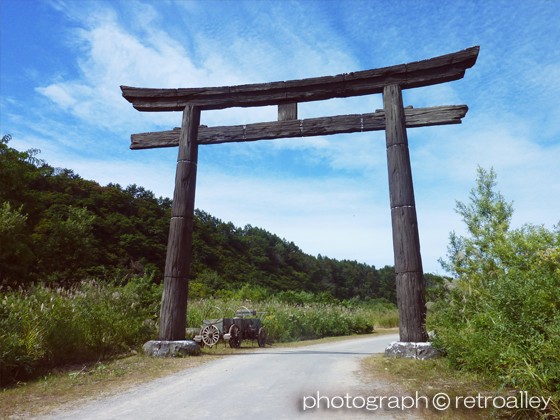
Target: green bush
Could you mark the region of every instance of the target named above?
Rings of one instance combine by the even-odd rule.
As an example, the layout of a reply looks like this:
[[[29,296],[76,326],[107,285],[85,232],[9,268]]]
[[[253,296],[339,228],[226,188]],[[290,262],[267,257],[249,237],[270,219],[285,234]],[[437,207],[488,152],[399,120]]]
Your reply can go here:
[[[458,210],[466,224],[470,237],[459,237],[452,232],[446,268],[454,274],[455,280],[447,300],[435,303],[428,318],[428,327],[436,332],[435,344],[445,350],[449,361],[455,368],[481,372],[500,380],[503,384],[538,395],[560,397],[560,227],[549,230],[541,226],[528,225],[512,230],[508,227],[513,208],[495,191],[495,173],[480,169],[476,187],[472,192],[469,206],[458,202]]]

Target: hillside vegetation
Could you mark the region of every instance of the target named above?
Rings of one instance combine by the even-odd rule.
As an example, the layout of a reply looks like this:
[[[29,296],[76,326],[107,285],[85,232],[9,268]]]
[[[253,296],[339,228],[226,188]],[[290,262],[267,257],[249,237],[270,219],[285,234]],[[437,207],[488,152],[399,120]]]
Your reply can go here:
[[[18,151],[8,146],[10,136],[4,136],[0,143],[0,285],[26,288],[31,284],[39,282],[46,285],[69,287],[86,279],[109,280],[134,275],[150,274],[156,283],[161,282],[165,258],[171,203],[167,198],[156,198],[153,193],[135,185],[125,187],[115,184],[104,186],[81,178],[71,170],[52,167],[37,157],[38,150]],[[396,304],[395,279],[393,267],[376,268],[356,261],[341,261],[321,256],[315,257],[303,253],[295,244],[257,227],[248,225],[241,228],[222,221],[200,210],[196,210],[194,227],[191,297],[207,297],[219,290],[236,290],[244,284],[266,287],[272,293],[291,290],[324,293],[337,299],[383,298]]]

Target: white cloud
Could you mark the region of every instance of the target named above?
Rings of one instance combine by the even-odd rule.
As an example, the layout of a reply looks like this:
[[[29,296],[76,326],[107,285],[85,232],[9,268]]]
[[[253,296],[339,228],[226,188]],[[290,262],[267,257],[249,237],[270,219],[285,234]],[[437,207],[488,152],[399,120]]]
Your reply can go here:
[[[107,129],[130,126],[132,122],[145,129],[151,124],[162,126],[180,121],[180,116],[176,118],[168,112],[161,115],[147,114],[141,115],[130,106],[121,96],[119,85],[133,85],[151,87],[175,87],[182,84],[187,80],[205,80],[205,73],[193,65],[180,45],[161,31],[153,31],[146,37],[142,39],[136,37],[119,25],[114,14],[103,9],[95,14],[95,19],[85,16],[82,29],[73,29],[75,40],[84,54],[79,60],[81,78],[76,80],[58,81],[36,90],[79,118],[86,124],[101,126]]]
[[[67,91],[69,86],[55,84],[42,88],[37,88],[38,92],[50,99],[62,108],[67,109],[75,105],[76,105],[77,101],[71,92]]]

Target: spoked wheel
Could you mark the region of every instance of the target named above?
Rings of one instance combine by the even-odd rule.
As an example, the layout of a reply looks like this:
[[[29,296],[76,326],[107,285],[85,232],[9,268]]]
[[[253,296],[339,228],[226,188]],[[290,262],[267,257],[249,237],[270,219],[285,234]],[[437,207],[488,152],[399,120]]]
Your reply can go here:
[[[218,341],[220,337],[220,333],[218,329],[214,324],[211,324],[204,327],[201,332],[202,340],[204,344],[210,347],[214,346]]]
[[[265,331],[264,327],[261,327],[258,332],[258,343],[259,347],[265,347],[266,343],[266,339],[267,335],[266,334],[266,329]]]
[[[234,324],[230,326],[229,332],[230,336],[229,343],[230,347],[233,348],[239,348],[241,343],[241,333],[240,328],[236,325]]]

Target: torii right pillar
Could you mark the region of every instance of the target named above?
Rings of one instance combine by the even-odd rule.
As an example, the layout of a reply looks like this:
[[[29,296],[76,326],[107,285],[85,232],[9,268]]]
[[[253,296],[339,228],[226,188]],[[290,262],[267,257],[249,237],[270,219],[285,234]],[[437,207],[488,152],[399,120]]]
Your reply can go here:
[[[422,264],[412,176],[401,87],[395,84],[384,87],[383,98],[386,126],[386,141],[390,198],[397,297],[399,315],[400,342],[425,342],[428,338],[425,325],[426,315],[425,286]]]

